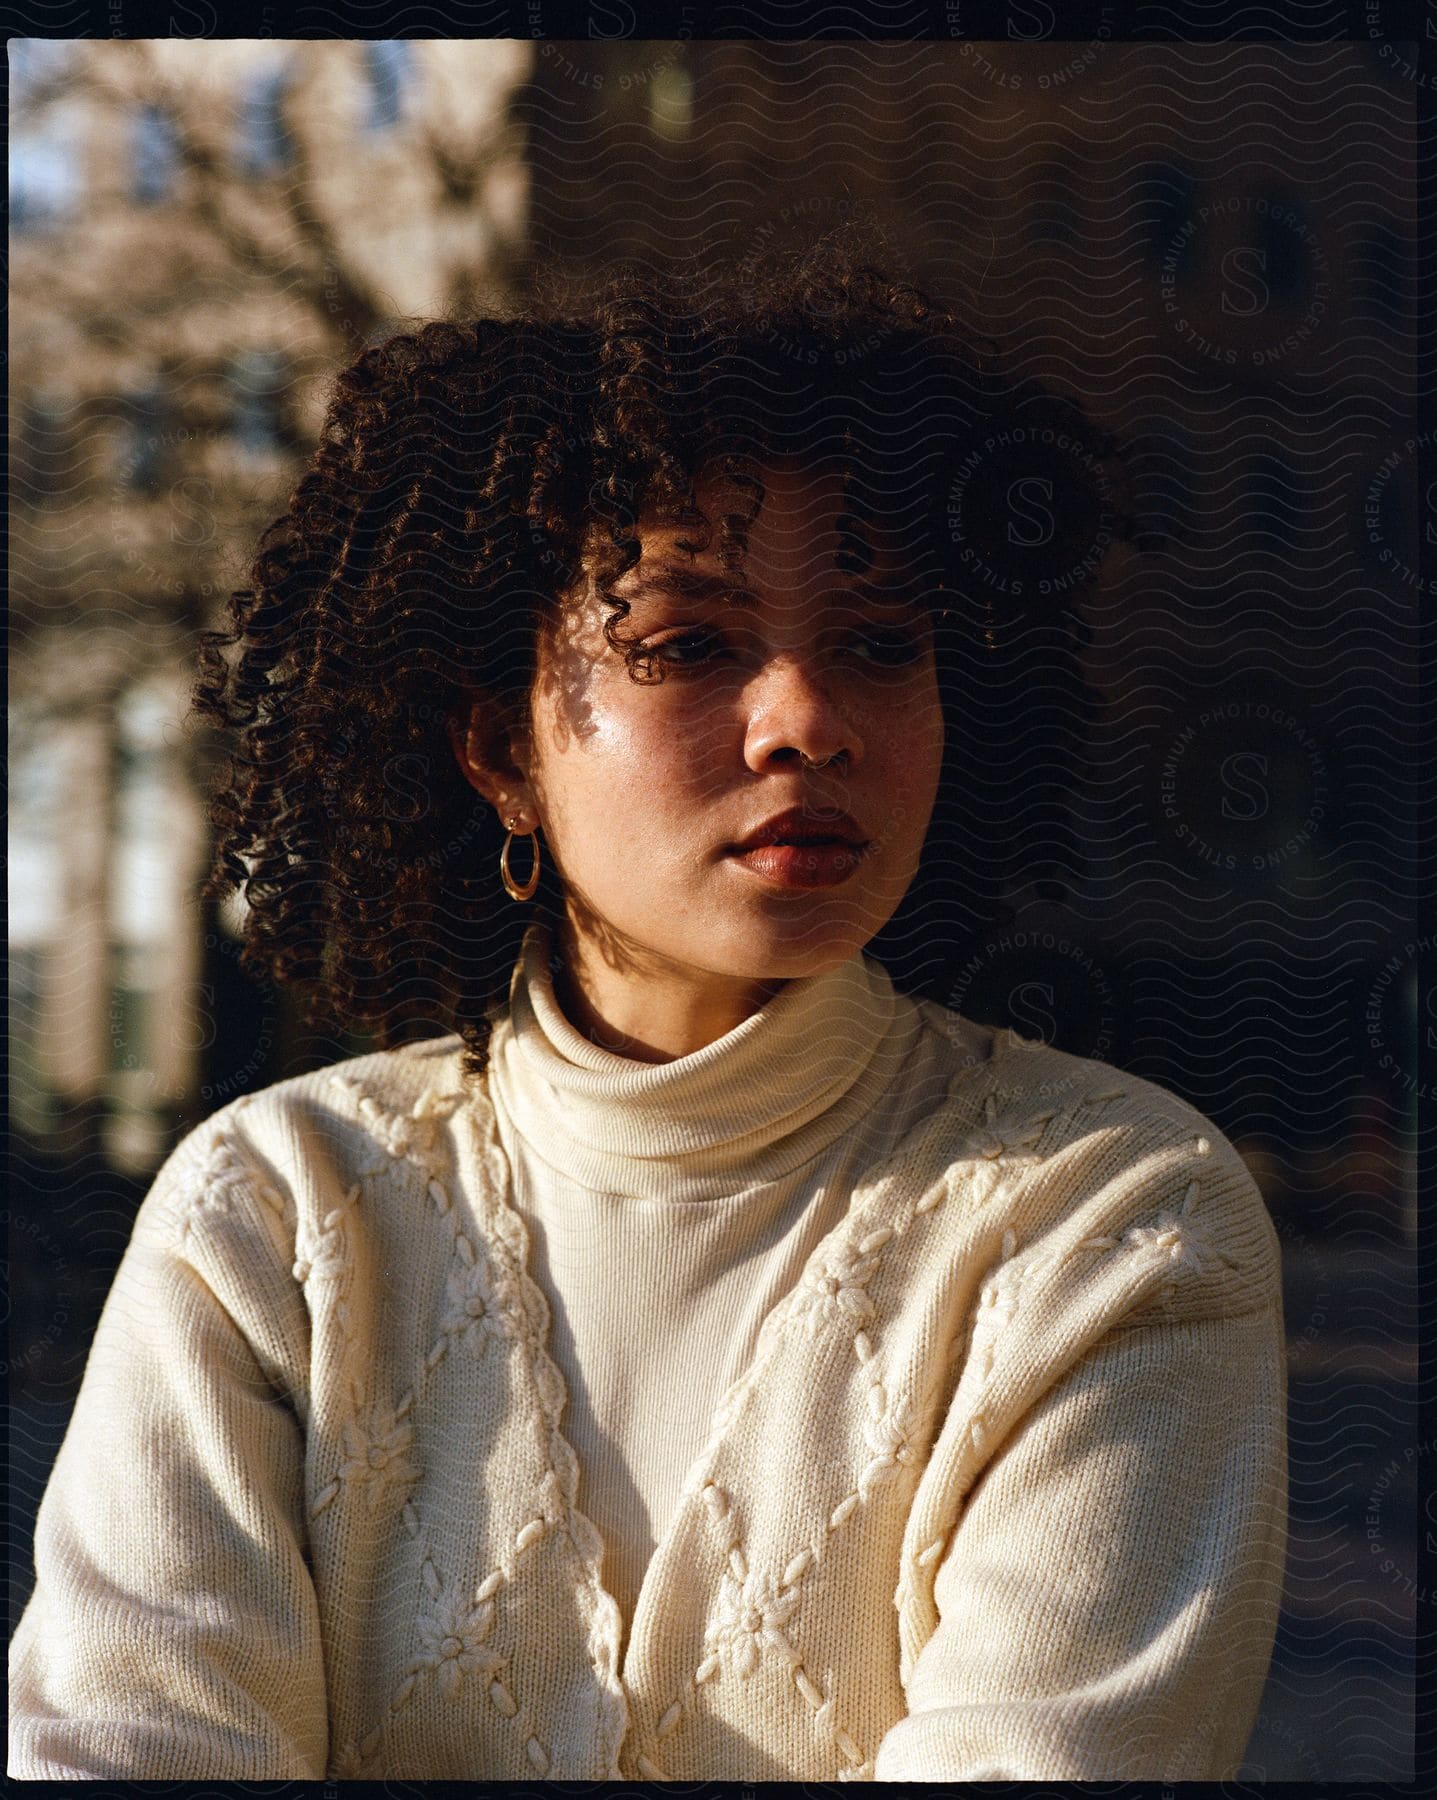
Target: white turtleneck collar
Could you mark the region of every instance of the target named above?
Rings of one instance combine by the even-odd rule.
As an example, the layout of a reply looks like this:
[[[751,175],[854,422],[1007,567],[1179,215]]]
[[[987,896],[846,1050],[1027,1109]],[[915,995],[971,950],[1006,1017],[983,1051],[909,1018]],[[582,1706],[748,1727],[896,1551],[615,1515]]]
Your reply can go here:
[[[549,927],[538,923],[528,927],[511,981],[508,1010],[498,1014],[491,1041],[490,1084],[498,1103],[536,1156],[582,1186],[638,1198],[700,1200],[725,1196],[777,1179],[819,1153],[874,1105],[898,1074],[921,1026],[918,1007],[895,989],[883,966],[859,952],[824,974],[790,980],[764,1007],[723,1036],[692,1054],[661,1064],[642,1063],[608,1051],[582,1035],[562,1013],[553,991]]]

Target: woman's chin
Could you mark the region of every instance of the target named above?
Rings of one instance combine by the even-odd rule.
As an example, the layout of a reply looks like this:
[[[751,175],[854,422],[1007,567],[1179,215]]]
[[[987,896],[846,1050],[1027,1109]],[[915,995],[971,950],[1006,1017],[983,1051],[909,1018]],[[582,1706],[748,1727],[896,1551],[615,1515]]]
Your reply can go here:
[[[880,926],[857,916],[848,908],[847,916],[826,907],[816,909],[806,917],[767,915],[739,923],[732,951],[754,979],[791,980],[822,973],[848,959],[875,935]]]

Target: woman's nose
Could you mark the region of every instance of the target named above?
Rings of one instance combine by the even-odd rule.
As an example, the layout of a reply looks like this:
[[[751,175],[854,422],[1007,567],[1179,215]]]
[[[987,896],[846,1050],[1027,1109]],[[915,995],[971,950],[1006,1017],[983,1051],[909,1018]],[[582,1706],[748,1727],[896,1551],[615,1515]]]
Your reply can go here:
[[[845,753],[850,766],[863,756],[863,742],[850,713],[836,704],[816,660],[786,653],[772,658],[746,688],[748,709],[744,756],[749,767],[759,771],[778,757],[820,763]]]

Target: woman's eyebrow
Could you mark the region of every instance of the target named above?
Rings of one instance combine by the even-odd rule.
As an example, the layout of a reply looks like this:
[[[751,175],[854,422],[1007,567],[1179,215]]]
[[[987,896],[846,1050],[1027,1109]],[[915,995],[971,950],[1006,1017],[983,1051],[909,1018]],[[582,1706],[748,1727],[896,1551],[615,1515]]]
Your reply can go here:
[[[647,573],[635,573],[622,597],[628,599],[655,596],[700,599],[730,599],[737,604],[757,605],[759,597],[727,576],[706,574],[689,569],[664,566]]]
[[[728,576],[703,573],[685,568],[661,567],[647,573],[634,573],[621,597],[629,600],[656,597],[701,600],[725,600],[741,608],[760,605],[760,597]],[[846,583],[834,591],[834,602],[854,602],[881,609],[921,610],[924,602],[924,588],[910,576],[889,584],[871,579]]]

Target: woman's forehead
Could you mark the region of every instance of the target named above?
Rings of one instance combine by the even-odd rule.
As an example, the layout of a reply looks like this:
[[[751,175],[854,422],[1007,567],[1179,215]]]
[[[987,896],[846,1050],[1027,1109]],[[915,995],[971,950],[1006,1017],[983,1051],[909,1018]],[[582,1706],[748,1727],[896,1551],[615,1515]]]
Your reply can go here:
[[[694,495],[703,523],[642,513],[637,525],[640,559],[617,585],[624,593],[662,583],[672,592],[706,596],[724,583],[742,588],[747,582],[843,569],[856,576],[881,568],[891,579],[906,562],[899,543],[873,519],[854,515],[841,471],[828,464],[786,463],[752,469],[761,490],[717,474],[700,475],[694,482]],[[736,537],[729,537],[720,527],[735,514],[743,522]]]
[[[710,559],[673,560],[656,551],[612,583],[612,594],[632,604],[654,600],[702,606],[717,603],[754,608],[769,594],[799,591],[808,596],[846,597],[869,607],[921,605],[930,590],[912,567],[895,556],[875,558],[873,564],[858,572],[820,554],[776,568],[763,559],[750,556],[734,567],[722,568]]]

